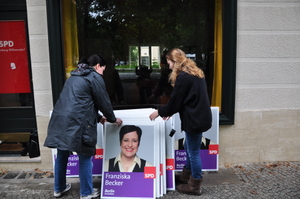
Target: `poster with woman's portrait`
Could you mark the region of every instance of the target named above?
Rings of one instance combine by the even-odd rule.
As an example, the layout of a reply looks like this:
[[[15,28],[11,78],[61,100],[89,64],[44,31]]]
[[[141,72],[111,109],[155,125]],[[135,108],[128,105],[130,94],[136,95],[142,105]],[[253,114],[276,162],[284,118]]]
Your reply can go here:
[[[219,149],[219,107],[211,107],[212,115],[212,127],[207,131],[203,133],[201,146],[200,151],[200,156],[202,160],[202,171],[218,171]],[[176,135],[174,144],[175,154],[175,171],[181,171],[185,165],[186,159],[186,152],[184,149],[185,134],[181,131],[180,127],[181,123],[179,116],[175,114],[174,121],[174,127],[176,130]]]
[[[159,147],[159,128],[157,123],[137,122],[134,120],[123,120],[123,125],[119,127],[117,125],[109,123],[105,123],[104,128],[104,158],[102,178],[102,185],[101,198],[117,198],[121,197],[134,198],[155,198],[157,189],[156,187],[157,179],[159,172],[159,159],[158,155]]]

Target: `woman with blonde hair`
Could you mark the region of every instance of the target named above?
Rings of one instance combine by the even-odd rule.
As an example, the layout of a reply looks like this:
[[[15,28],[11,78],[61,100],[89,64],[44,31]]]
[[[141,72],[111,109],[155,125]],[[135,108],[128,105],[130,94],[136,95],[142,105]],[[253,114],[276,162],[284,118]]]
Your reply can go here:
[[[181,123],[181,129],[185,134],[185,139],[184,147],[187,153],[187,157],[186,164],[179,179],[181,184],[176,188],[180,192],[195,195],[201,195],[201,185],[203,181],[202,174],[202,163],[200,157],[200,150],[202,135],[201,134],[211,128],[212,122],[212,118],[206,83],[203,71],[199,68],[193,60],[187,58],[185,54],[182,50],[176,48],[169,51],[166,57],[169,67],[172,71],[170,75],[169,80],[174,87],[172,91],[170,100],[168,101],[166,105],[161,107],[149,116],[150,120],[154,120],[159,116],[167,119],[175,113],[179,112]]]

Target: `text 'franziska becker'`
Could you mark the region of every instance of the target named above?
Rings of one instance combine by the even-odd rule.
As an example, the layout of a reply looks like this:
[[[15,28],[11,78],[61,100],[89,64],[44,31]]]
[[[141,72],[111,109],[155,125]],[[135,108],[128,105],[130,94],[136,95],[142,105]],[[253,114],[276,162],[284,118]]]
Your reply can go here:
[[[105,176],[105,185],[117,186],[121,186],[123,185],[123,181],[119,181],[116,179],[129,180],[130,180],[130,175],[124,174],[112,174],[106,173]]]

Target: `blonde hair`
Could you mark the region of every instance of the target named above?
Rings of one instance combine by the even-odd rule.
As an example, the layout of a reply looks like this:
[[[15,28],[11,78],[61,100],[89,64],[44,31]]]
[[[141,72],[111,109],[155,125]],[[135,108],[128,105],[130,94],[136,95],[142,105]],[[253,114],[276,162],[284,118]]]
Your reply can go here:
[[[200,78],[204,78],[204,73],[201,69],[197,67],[196,63],[192,60],[186,57],[186,54],[181,50],[177,48],[174,48],[167,53],[166,58],[174,62],[174,67],[169,77],[169,81],[171,82],[172,86],[174,86],[177,77],[180,72],[183,71],[191,75],[196,76]]]

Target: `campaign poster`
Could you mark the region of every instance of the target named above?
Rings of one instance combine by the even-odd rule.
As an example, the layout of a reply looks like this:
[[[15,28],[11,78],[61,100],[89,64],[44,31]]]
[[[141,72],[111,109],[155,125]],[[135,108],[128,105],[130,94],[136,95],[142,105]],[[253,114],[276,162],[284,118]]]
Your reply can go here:
[[[163,121],[159,123],[159,134],[160,148],[159,157],[160,161],[159,174],[160,172],[159,186],[160,190],[159,191],[159,196],[164,196],[162,195],[166,194],[166,147],[165,130],[165,121]],[[158,119],[157,122],[159,121]]]
[[[101,198],[156,198],[156,190],[157,192],[156,184],[159,173],[159,159],[157,155],[159,151],[159,139],[158,134],[159,128],[156,123],[139,122],[135,119],[123,121],[123,125],[119,127],[115,124],[105,123],[104,128],[104,158],[101,188]]]
[[[17,93],[31,93],[30,84],[30,79],[28,63],[28,57],[27,42],[25,21],[17,20],[15,21],[0,21],[0,25],[1,29],[0,34],[0,58],[1,62],[0,89],[0,94]]]
[[[218,107],[211,107],[212,115],[212,128],[207,131],[203,133],[202,142],[201,144],[200,155],[202,162],[202,170],[205,171],[218,171],[219,149],[219,111]],[[175,140],[175,170],[180,172],[183,168],[185,164],[186,160],[186,152],[184,149],[184,133],[181,133],[181,130],[177,129],[178,130],[179,130],[178,140]],[[175,117],[175,121],[177,128],[179,127],[180,121],[179,117]]]
[[[175,134],[173,134],[175,129],[173,127],[173,117],[166,121],[165,126],[165,132],[164,132],[166,147],[165,167],[166,190],[175,190],[175,171],[174,152],[174,146]]]
[[[93,176],[100,176],[102,175],[103,155],[103,125],[100,123],[98,123],[97,126],[97,136],[96,153],[93,157],[92,160],[93,164],[93,168],[92,172]],[[67,171],[66,176],[69,177],[79,177],[79,159],[78,155],[74,152],[73,154],[69,156],[67,166]],[[57,156],[57,151],[56,149],[52,149],[52,153],[53,167],[54,168],[55,163]],[[51,118],[52,111],[50,111],[50,116]]]
[[[66,177],[79,177],[79,158],[77,154],[75,153],[72,154],[74,155],[70,155],[68,159],[67,168]],[[93,157],[92,159],[93,165],[93,171],[92,169],[93,176],[101,176],[102,174],[102,167],[103,153],[103,149],[96,149],[96,153]],[[52,149],[53,167],[54,168],[55,163],[57,156],[57,151],[56,149]]]
[[[165,139],[164,135],[165,131],[165,121],[160,117],[159,117],[154,121],[150,121],[149,116],[151,113],[155,111],[155,109],[149,108],[142,108],[140,109],[120,110],[114,111],[115,115],[123,120],[124,123],[133,121],[136,123],[140,123],[144,125],[147,124],[153,125],[154,124],[159,128],[157,131],[158,138],[158,142],[157,149],[160,148],[159,149],[156,154],[156,155],[159,159],[160,164],[156,166],[159,171],[159,176],[155,179],[156,183],[156,197],[159,197],[166,193],[166,175],[165,168],[166,170],[165,157]]]

